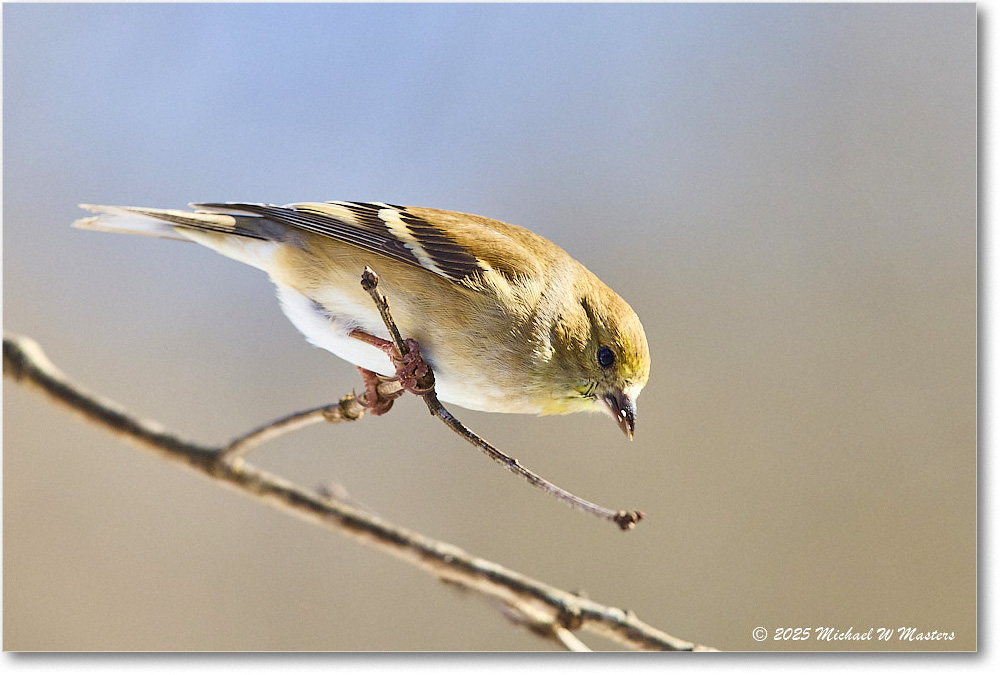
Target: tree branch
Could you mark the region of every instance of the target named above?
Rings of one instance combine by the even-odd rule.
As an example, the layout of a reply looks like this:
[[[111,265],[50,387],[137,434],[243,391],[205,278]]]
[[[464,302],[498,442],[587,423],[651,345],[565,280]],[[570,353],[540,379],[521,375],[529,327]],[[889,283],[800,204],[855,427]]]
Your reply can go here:
[[[710,649],[674,637],[639,620],[633,613],[591,601],[472,555],[459,548],[393,525],[382,519],[329,497],[308,491],[279,476],[258,469],[233,454],[233,446],[245,448],[262,441],[269,433],[264,426],[223,447],[205,446],[179,438],[156,423],[133,417],[118,404],[86,391],[69,380],[47,358],[37,343],[26,337],[5,335],[3,345],[3,376],[42,392],[52,401],[81,418],[167,460],[192,469],[203,476],[305,520],[323,526],[414,565],[437,578],[475,592],[510,609],[524,626],[569,650],[586,647],[571,631],[584,630],[603,635],[633,649],[700,651]],[[286,428],[324,419],[331,408],[342,408],[344,402],[287,417]]]

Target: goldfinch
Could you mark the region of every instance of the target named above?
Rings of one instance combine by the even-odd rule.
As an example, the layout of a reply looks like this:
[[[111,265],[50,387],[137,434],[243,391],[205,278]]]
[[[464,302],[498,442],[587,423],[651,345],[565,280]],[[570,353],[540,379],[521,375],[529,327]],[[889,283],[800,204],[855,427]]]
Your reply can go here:
[[[75,221],[74,227],[193,241],[267,273],[276,286],[283,311],[311,344],[329,351],[372,376],[400,376],[400,355],[387,347],[389,335],[373,302],[358,281],[366,265],[376,272],[402,335],[414,340],[425,363],[433,369],[438,399],[470,409],[490,412],[552,414],[594,411],[608,412],[631,440],[635,426],[635,401],[649,376],[650,358],[645,332],[635,312],[622,298],[558,246],[524,228],[470,214],[386,204],[336,201],[299,203],[282,206],[248,203],[191,204],[193,211],[129,207],[80,205],[98,215]]]

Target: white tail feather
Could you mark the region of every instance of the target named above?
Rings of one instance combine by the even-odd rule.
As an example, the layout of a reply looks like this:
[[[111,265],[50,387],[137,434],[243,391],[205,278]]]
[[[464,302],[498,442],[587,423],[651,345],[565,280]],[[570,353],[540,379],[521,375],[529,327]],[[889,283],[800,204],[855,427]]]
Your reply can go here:
[[[252,230],[240,229],[235,216],[201,211],[190,211],[82,204],[78,206],[99,215],[77,220],[71,226],[81,229],[148,236],[199,243],[223,255],[266,271],[270,270],[273,254],[280,243],[265,239]],[[246,217],[246,221],[257,221],[252,217]]]
[[[72,223],[72,227],[88,230],[140,235],[188,241],[186,237],[178,233],[170,223],[148,216],[141,215],[122,207],[103,206],[80,204],[80,207],[100,215],[80,219]]]

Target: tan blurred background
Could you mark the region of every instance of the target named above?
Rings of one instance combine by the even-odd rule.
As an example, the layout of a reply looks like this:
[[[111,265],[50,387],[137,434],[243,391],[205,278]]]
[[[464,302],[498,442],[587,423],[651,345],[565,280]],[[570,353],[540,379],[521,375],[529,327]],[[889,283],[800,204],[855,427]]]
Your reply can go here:
[[[913,627],[955,633],[954,642],[862,644],[871,650],[976,648],[976,9],[968,5],[746,6],[90,6],[4,5],[4,329],[36,337],[57,364],[81,383],[192,439],[217,443],[279,414],[328,402],[360,385],[353,367],[307,345],[284,318],[263,275],[196,246],[71,230],[78,201],[179,208],[189,201],[377,200],[474,212],[527,226],[559,243],[630,301],[647,327],[654,363],[632,444],[604,417],[538,418],[454,411],[473,428],[558,485],[610,507],[645,509],[648,519],[630,534],[567,508],[509,475],[427,416],[418,400],[404,400],[385,418],[301,432],[254,453],[251,460],[310,487],[334,481],[379,515],[565,589],[580,589],[679,637],[725,649],[854,649],[857,644],[754,642],[753,627]],[[532,650],[550,647],[485,605],[385,556],[274,511],[120,443],[5,381],[3,404],[3,625],[5,650]]]

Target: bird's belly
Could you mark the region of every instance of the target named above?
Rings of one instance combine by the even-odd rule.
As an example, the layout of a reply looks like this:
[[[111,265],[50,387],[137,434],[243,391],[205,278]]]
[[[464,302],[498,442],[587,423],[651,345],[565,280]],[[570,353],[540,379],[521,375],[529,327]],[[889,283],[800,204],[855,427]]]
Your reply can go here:
[[[339,298],[335,309],[325,308],[287,285],[276,282],[282,309],[288,318],[310,343],[362,368],[390,377],[395,375],[395,369],[385,352],[349,335],[352,330],[359,329],[376,336],[388,337],[378,311],[368,303],[356,304],[345,298]],[[421,345],[421,352],[435,373],[435,390],[440,400],[474,410],[494,412],[542,413],[535,402],[530,402],[508,391],[501,391],[486,373],[476,371],[474,362],[461,366],[442,361],[429,345]]]
[[[480,381],[472,382],[464,378],[439,377],[435,369],[435,391],[442,402],[455,404],[471,410],[500,413],[543,414],[544,412],[535,402],[507,391],[502,391],[492,383]]]
[[[287,317],[311,344],[328,351],[356,366],[387,376],[394,376],[395,370],[387,354],[375,347],[350,336],[351,330],[360,329],[375,335],[369,327],[372,321],[380,320],[376,311],[366,307],[344,307],[342,313],[333,316],[309,298],[288,286],[277,282],[278,294],[282,308]]]

